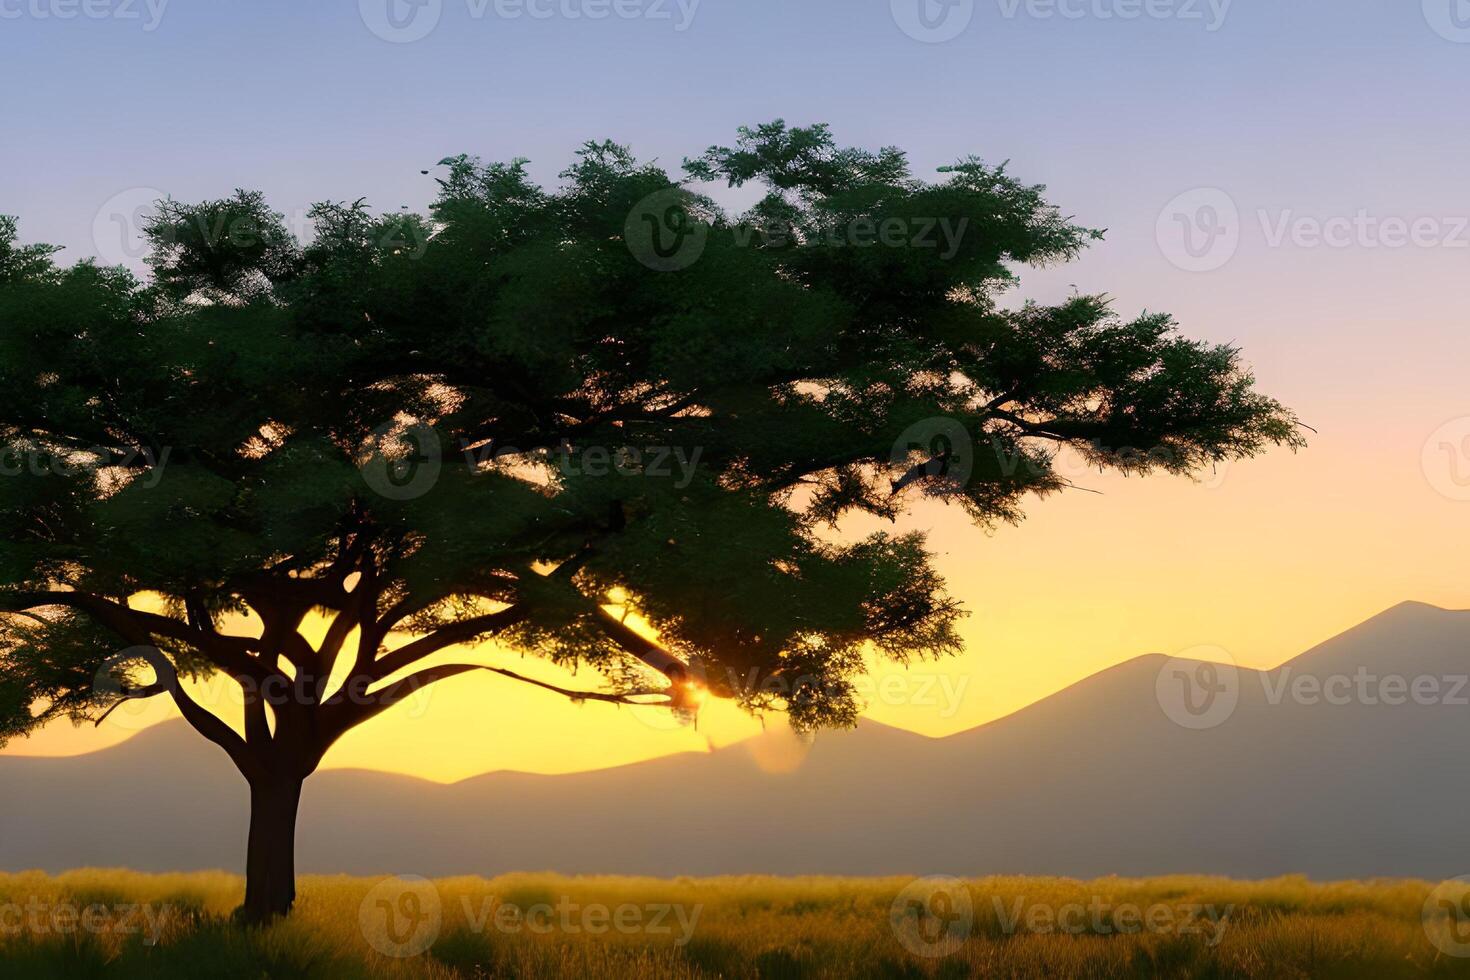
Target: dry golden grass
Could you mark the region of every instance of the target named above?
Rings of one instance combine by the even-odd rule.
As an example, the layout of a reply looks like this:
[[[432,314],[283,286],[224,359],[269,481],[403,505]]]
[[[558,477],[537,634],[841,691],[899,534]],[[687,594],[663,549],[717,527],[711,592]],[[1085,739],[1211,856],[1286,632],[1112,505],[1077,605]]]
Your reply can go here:
[[[0,875],[0,977],[325,978],[710,978],[1003,977],[1094,978],[1137,977],[1470,977],[1470,959],[1444,954],[1431,942],[1420,916],[1433,885],[1415,880],[1313,884],[1298,877],[1251,883],[1204,877],[1117,879],[990,878],[931,888],[906,878],[870,879],[745,877],[657,879],[520,875],[403,884],[393,880],[311,876],[302,879],[296,915],[267,929],[239,929],[228,920],[243,891],[239,877],[223,874],[152,875],[86,869],[53,877],[35,873]],[[58,933],[55,910],[90,908],[90,927]],[[1134,926],[1129,907],[1158,916],[1153,927],[1119,933],[1113,925]],[[122,906],[147,904],[154,917],[137,912],[124,924]],[[1060,914],[1065,930],[1033,931]],[[917,900],[893,910],[900,892]],[[509,909],[533,916],[516,920]]]

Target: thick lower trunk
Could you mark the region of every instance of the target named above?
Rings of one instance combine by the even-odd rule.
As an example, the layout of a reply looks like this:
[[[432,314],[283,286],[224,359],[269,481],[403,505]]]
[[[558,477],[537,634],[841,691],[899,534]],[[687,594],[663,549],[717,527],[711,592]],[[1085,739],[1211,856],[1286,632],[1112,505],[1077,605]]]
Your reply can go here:
[[[251,783],[251,809],[246,870],[246,892],[244,902],[237,914],[246,923],[263,923],[289,914],[295,898],[295,832],[302,782],[296,779],[261,779]]]

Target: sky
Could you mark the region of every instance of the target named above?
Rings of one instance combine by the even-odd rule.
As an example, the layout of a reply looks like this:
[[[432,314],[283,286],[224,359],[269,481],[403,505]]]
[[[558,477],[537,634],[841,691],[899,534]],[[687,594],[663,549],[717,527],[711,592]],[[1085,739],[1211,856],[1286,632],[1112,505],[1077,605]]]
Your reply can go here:
[[[419,171],[451,153],[530,158],[532,174],[551,183],[583,140],[612,138],[669,167],[759,121],[828,122],[844,144],[904,147],[919,177],[971,153],[1046,186],[1063,212],[1108,234],[1072,265],[1023,272],[1015,301],[1107,292],[1121,314],[1167,310],[1191,336],[1240,345],[1262,386],[1318,431],[1302,453],[1278,452],[1190,480],[1071,474],[1080,491],[1034,502],[1023,525],[984,533],[944,508],[921,508],[902,523],[928,531],[952,590],[969,608],[962,657],[906,670],[877,668],[868,716],[937,737],[999,717],[1112,664],[1154,651],[1270,667],[1404,599],[1470,607],[1470,391],[1463,366],[1470,362],[1470,133],[1463,102],[1470,71],[1470,4],[1462,0],[746,0],[234,0],[0,0],[0,212],[19,214],[23,239],[65,245],[63,256],[136,264],[135,215],[163,192],[186,201],[257,188],[294,223],[313,201],[365,198],[381,210],[426,207],[435,185]],[[347,737],[326,760],[451,780],[494,768],[571,771],[729,743],[761,728],[722,704],[708,708],[697,729],[674,727],[662,713],[572,704],[488,674],[444,684]],[[156,703],[92,729],[53,728],[4,752],[59,754],[101,748],[169,715]],[[513,652],[485,650],[495,663],[520,659]]]

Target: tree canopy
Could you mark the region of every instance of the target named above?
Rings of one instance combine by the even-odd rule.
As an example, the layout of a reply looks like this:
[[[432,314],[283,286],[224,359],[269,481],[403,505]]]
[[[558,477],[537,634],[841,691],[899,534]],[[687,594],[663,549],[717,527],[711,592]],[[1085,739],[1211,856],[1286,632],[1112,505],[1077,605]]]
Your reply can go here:
[[[1102,468],[1183,473],[1301,439],[1292,413],[1259,392],[1235,348],[1186,339],[1163,313],[1123,319],[1102,296],[1008,309],[1000,301],[1021,266],[1068,261],[1095,238],[1006,171],[967,157],[923,182],[900,151],[841,148],[823,125],[796,129],[774,121],[687,161],[680,179],[611,142],[586,143],[553,189],[532,182],[525,161],[443,160],[430,214],[374,214],[363,201],[317,204],[310,241],[299,241],[258,193],[193,204],[162,200],[148,221],[150,277],[84,262],[61,267],[48,247],[19,245],[15,220],[0,223],[0,518],[7,542],[0,563],[0,738],[22,734],[55,717],[91,718],[123,696],[166,695],[254,781],[282,770],[305,776],[337,737],[419,687],[473,668],[471,664],[414,668],[431,653],[487,636],[605,678],[570,696],[695,706],[694,686],[753,708],[784,708],[801,727],[851,723],[859,707],[851,684],[869,652],[903,661],[955,652],[960,609],[934,570],[921,535],[886,533],[847,543],[826,531],[855,512],[890,518],[925,497],[960,505],[980,524],[1020,519],[1024,498],[1065,488],[1052,460],[1068,445]],[[215,671],[282,696],[246,700],[243,738],[188,697],[171,676]],[[697,188],[724,184],[765,189],[750,211],[732,215]],[[654,626],[657,636],[632,630],[606,607],[611,594]],[[326,640],[313,646],[297,629],[314,610],[333,618]],[[149,666],[114,655],[142,645],[163,651]],[[260,625],[246,634],[226,628],[248,611]]]

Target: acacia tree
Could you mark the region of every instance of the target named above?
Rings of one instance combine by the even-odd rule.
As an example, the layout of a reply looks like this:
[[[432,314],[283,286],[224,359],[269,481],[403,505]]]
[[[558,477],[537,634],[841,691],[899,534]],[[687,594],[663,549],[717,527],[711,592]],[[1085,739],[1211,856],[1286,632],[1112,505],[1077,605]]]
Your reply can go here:
[[[1004,171],[968,158],[921,183],[898,150],[840,149],[824,127],[790,128],[776,121],[686,162],[683,182],[610,143],[587,143],[553,191],[533,184],[524,165],[446,159],[430,216],[372,215],[362,203],[317,205],[311,242],[299,243],[257,193],[194,205],[162,200],[148,223],[150,280],[87,262],[61,268],[47,246],[19,246],[13,219],[0,226],[0,519],[7,544],[0,559],[0,738],[23,735],[60,716],[90,721],[128,698],[168,697],[195,730],[224,750],[250,785],[245,919],[286,914],[294,899],[294,823],[303,782],[342,735],[422,688],[483,667],[442,653],[488,637],[562,664],[594,667],[600,679],[576,691],[496,670],[570,698],[694,710],[705,693],[787,713],[799,728],[851,724],[859,709],[852,682],[871,653],[902,661],[956,652],[958,607],[933,569],[920,535],[881,533],[849,544],[823,530],[856,511],[889,518],[926,496],[961,505],[978,523],[1018,520],[1024,496],[1063,488],[1051,460],[1066,445],[1102,468],[1182,473],[1300,439],[1291,413],[1256,391],[1234,348],[1185,340],[1163,314],[1124,321],[1098,296],[1007,310],[996,304],[1018,266],[1070,259],[1093,237]],[[210,673],[239,683],[243,717],[221,718],[180,683]],[[733,217],[689,187],[714,180],[768,190],[752,211]],[[636,631],[608,607],[612,594],[655,629]],[[330,622],[320,643],[305,638],[315,616]]]

